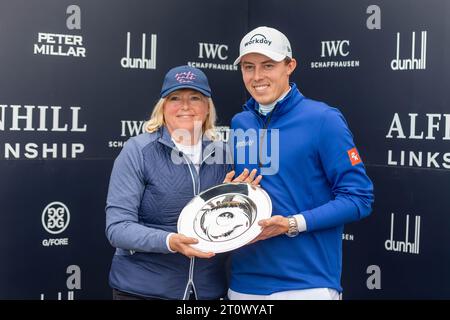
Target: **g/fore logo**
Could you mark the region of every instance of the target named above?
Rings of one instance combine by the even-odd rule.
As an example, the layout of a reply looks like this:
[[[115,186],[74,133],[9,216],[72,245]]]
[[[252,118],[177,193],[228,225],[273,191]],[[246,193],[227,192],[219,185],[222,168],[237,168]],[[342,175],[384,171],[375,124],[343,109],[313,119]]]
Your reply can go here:
[[[64,203],[58,202],[53,202],[48,204],[43,211],[42,216],[42,225],[46,231],[52,234],[58,234],[63,232],[67,227],[70,221],[70,213],[67,207]]]
[[[257,44],[268,44],[266,45],[270,46],[272,42],[273,41],[267,40],[265,36],[261,34],[257,34],[251,37],[249,41],[244,44],[244,47],[247,47],[248,45]]]
[[[68,226],[70,221],[70,212],[68,208],[65,204],[61,202],[56,201],[47,205],[44,209],[42,213],[41,220],[43,228],[50,234],[59,234],[63,232]],[[61,246],[69,244],[68,238],[52,238],[48,239],[43,239],[42,245],[46,247],[55,246]]]

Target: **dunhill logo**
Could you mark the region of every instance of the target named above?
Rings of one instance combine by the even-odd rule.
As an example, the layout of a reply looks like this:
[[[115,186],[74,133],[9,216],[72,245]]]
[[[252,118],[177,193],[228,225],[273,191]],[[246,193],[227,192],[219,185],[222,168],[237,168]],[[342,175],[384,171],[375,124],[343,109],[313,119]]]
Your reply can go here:
[[[425,70],[426,68],[426,62],[427,40],[427,31],[421,31],[421,42],[420,59],[416,59],[415,56],[416,51],[415,46],[415,32],[412,32],[411,59],[400,59],[400,33],[397,33],[397,44],[396,59],[391,60],[391,66],[392,70]]]
[[[393,241],[394,227],[394,212],[391,215],[391,221],[390,238],[385,241],[385,246],[386,250],[391,251],[401,252],[408,253],[419,254],[420,234],[420,216],[415,216],[414,243],[409,242],[409,215],[406,215],[405,241]]]
[[[82,107],[72,106],[70,108],[70,121],[61,125],[61,121],[60,110],[62,110],[62,106],[50,106],[20,105],[0,105],[0,131],[35,131],[82,132],[87,132],[87,124],[80,126],[79,121],[79,112]],[[51,122],[51,127],[47,121],[48,117]],[[64,113],[66,116],[67,112],[65,108]],[[38,121],[33,121],[36,117]],[[11,124],[8,128],[7,124]]]
[[[130,58],[130,32],[127,32],[127,46],[126,57],[121,58],[121,66],[124,68],[130,68],[137,69],[135,68],[144,69],[156,69],[156,55],[157,37],[156,33],[151,35],[151,50],[150,59],[146,59],[146,35],[144,32],[142,35],[142,54],[141,58]]]

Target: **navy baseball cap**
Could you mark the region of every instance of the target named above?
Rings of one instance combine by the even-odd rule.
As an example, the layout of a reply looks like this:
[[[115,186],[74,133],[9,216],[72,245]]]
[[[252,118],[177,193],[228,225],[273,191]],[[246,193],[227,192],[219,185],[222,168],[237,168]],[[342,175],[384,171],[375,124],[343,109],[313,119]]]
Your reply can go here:
[[[165,76],[161,91],[161,98],[165,97],[174,91],[181,89],[187,88],[195,90],[200,92],[206,96],[211,98],[211,90],[206,76],[201,70],[187,65],[183,65],[170,69]]]

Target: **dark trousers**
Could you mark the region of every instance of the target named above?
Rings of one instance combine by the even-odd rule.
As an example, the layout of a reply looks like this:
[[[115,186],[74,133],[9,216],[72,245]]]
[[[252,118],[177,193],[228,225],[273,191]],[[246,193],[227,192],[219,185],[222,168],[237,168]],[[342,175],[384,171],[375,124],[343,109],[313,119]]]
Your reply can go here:
[[[113,288],[113,300],[165,300],[163,299],[149,297],[145,297],[121,291]],[[188,300],[196,300],[195,295],[193,294],[191,294]]]
[[[162,299],[147,297],[136,295],[118,290],[113,288],[113,300],[164,300]]]

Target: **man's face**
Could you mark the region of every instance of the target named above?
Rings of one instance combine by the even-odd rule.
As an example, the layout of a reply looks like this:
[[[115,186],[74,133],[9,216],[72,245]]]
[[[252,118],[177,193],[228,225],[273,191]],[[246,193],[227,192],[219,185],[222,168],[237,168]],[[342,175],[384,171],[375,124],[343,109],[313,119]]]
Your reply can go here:
[[[244,83],[248,91],[257,102],[264,105],[270,104],[277,100],[281,95],[289,89],[289,77],[297,65],[295,59],[293,59],[287,64],[285,61],[277,62],[264,55],[257,53],[249,53],[242,57],[241,62],[241,69]]]

